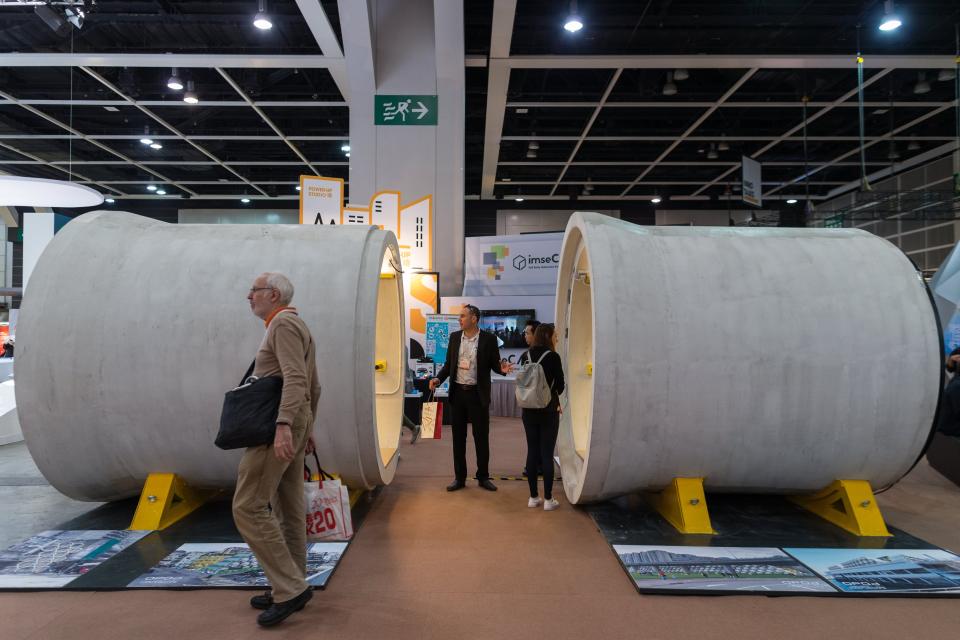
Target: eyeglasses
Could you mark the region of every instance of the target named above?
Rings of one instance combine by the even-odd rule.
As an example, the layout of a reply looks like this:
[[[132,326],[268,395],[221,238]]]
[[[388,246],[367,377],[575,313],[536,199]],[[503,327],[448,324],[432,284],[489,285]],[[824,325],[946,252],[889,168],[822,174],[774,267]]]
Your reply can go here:
[[[254,287],[249,290],[249,294],[253,294],[258,291],[263,290],[274,290],[274,288],[272,287],[262,287],[256,288],[258,287]]]

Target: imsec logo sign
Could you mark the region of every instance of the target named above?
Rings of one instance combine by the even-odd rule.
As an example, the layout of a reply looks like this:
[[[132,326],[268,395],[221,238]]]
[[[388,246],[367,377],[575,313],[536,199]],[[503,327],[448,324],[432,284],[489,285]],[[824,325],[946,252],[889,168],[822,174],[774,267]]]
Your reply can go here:
[[[521,255],[517,256],[513,259],[513,266],[518,271],[524,271],[528,266],[531,268],[555,268],[559,261],[559,254],[555,253],[547,256],[537,256],[531,255],[525,256]]]

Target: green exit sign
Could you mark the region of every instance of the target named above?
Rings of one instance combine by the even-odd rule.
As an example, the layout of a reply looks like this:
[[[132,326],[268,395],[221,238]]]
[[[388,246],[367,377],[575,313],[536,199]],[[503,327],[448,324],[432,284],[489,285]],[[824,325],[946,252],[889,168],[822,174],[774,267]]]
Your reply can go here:
[[[843,228],[844,224],[844,214],[840,214],[835,216],[829,217],[824,220],[824,228]]]
[[[435,126],[437,122],[437,95],[375,95],[375,125],[381,126]]]

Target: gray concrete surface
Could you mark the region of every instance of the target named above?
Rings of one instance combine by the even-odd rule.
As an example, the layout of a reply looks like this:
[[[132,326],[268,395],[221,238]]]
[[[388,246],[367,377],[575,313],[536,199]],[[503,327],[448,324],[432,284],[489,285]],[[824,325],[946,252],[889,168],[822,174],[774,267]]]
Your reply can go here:
[[[397,461],[382,462],[383,451],[396,451],[400,439],[402,399],[402,340],[396,339],[387,374],[397,378],[392,397],[375,388],[374,360],[387,357],[376,350],[378,324],[403,328],[402,288],[399,279],[390,280],[397,299],[391,322],[378,322],[378,296],[382,296],[381,270],[401,263],[394,234],[367,226],[261,225],[171,225],[124,212],[100,211],[80,215],[56,235],[42,255],[24,295],[17,331],[17,407],[26,443],[43,474],[57,489],[73,498],[98,501],[138,495],[149,472],[175,472],[195,487],[232,487],[241,451],[223,452],[214,446],[224,393],[239,383],[263,336],[264,324],[251,313],[246,296],[254,277],[267,270],[288,274],[296,289],[293,302],[314,335],[322,395],[314,427],[322,464],[354,487],[370,487],[391,481]],[[388,397],[396,398],[396,424],[378,424],[376,407]]]
[[[576,213],[568,223],[561,259],[556,317],[566,371],[569,406],[563,416],[559,441],[565,492],[572,502],[594,501],[643,489],[661,489],[675,477],[703,477],[708,491],[751,491],[788,493],[820,490],[838,479],[868,480],[876,490],[899,480],[917,458],[931,430],[939,392],[942,361],[935,311],[920,276],[906,256],[888,241],[860,230],[688,227],[642,227],[594,213]]]
[[[53,528],[64,522],[96,508],[100,504],[73,500],[65,496],[49,485],[33,461],[25,444],[21,442],[0,446],[0,511],[3,515],[0,521],[0,550],[42,531]]]

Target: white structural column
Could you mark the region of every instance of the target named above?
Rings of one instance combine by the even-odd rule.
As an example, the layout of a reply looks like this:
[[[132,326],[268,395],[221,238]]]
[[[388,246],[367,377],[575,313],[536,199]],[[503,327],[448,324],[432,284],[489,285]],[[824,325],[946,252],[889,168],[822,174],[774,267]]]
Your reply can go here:
[[[365,207],[376,192],[391,190],[402,192],[403,203],[433,195],[433,267],[444,275],[440,279],[441,295],[459,295],[462,286],[463,244],[464,87],[463,40],[463,4],[441,0],[342,0],[338,2],[350,90],[350,204]],[[375,95],[437,95],[437,126],[375,126]]]

